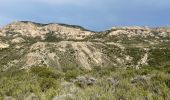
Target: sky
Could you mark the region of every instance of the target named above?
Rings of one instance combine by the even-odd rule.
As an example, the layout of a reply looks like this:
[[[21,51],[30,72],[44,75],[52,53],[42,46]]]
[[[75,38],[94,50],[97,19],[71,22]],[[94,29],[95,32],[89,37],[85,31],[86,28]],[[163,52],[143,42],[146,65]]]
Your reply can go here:
[[[147,26],[151,27],[166,26],[170,26],[170,0],[0,0],[0,25],[1,27],[5,25],[14,21],[30,21],[42,23],[63,23],[68,24],[79,25],[91,30],[96,31],[100,31],[108,29],[114,26]]]

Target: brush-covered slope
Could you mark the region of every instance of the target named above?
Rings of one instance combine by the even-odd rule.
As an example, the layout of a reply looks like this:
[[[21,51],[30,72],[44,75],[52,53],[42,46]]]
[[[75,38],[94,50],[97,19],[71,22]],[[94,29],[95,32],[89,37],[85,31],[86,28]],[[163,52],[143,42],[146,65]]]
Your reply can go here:
[[[14,22],[5,26],[0,29],[0,66],[1,72],[13,68],[22,68],[26,69],[32,66],[43,66],[54,67],[60,69],[65,69],[70,67],[74,67],[82,69],[87,69],[91,70],[95,67],[106,67],[110,66],[121,67],[133,67],[138,68],[144,66],[159,66],[170,65],[170,28],[166,27],[155,28],[139,27],[114,27],[108,30],[101,32],[96,32],[90,31],[79,26],[62,24],[53,24],[55,23],[47,24],[43,24],[25,21],[19,22]]]

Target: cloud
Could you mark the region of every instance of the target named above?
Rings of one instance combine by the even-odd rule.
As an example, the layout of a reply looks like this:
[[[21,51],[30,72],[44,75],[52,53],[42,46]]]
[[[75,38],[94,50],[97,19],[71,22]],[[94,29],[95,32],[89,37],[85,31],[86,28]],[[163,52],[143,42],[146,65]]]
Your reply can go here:
[[[10,6],[18,5],[19,6],[33,4],[37,4],[37,6],[42,4],[51,5],[76,5],[74,6],[83,5],[87,5],[92,3],[96,3],[96,5],[98,1],[96,0],[0,0],[0,6],[4,6],[3,7],[7,6],[11,7]]]
[[[0,0],[0,24],[5,24],[13,20],[18,20],[16,19],[25,20],[29,20],[33,21],[46,23],[51,22],[57,22],[69,24],[76,24],[84,26],[91,29],[98,30],[103,30],[106,28],[116,25],[120,26],[121,25],[170,25],[170,20],[169,22],[170,14],[168,13],[170,10],[170,1],[168,0]]]

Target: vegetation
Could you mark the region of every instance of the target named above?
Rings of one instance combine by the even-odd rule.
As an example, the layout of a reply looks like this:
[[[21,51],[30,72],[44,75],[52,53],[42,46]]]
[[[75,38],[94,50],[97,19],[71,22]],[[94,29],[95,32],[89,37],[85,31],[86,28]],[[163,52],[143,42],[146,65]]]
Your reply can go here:
[[[170,49],[152,49],[150,52],[151,58],[154,58],[150,60],[149,63],[151,65],[156,66],[157,65],[158,66],[163,65],[170,64],[170,59],[169,61],[170,57],[170,52],[169,51]]]
[[[112,98],[112,100],[140,100],[166,100],[170,99],[170,66],[166,66],[162,67],[144,67],[138,70],[130,68],[120,68],[110,67],[104,68],[95,66],[92,71],[84,71],[76,69],[71,69],[64,72],[52,68],[42,67],[33,67],[29,70],[17,70],[2,72],[0,75],[0,100],[8,97],[19,99],[28,99],[32,96],[35,99],[49,99],[58,97],[59,98],[64,96],[62,95],[67,95],[63,98],[68,99],[75,99],[80,100],[78,99],[93,100],[108,100]],[[64,89],[65,87],[62,86],[63,82],[75,83],[70,80],[75,80],[79,76],[90,76],[95,78],[96,80],[95,84],[88,85],[84,87],[74,84],[72,87]],[[74,86],[78,89],[73,93],[71,92],[75,89]]]
[[[48,42],[60,42],[62,39],[63,41],[63,39],[56,36],[55,37],[55,33],[54,32],[50,32],[46,34],[45,41]]]
[[[51,25],[54,23],[44,24],[26,21],[20,21],[22,22],[11,23],[0,30],[0,100],[50,100],[52,99],[57,100],[170,100],[170,45],[169,28],[161,28],[151,29],[139,27],[116,27],[105,31],[97,32],[90,31],[80,26],[63,24]],[[92,70],[86,70],[89,66]]]

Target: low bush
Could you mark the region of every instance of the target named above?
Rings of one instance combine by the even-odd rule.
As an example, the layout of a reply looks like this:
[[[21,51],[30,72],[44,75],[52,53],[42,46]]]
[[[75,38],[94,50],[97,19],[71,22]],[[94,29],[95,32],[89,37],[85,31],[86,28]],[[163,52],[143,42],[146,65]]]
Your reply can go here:
[[[65,99],[64,95],[65,96],[70,96],[74,100],[79,100],[83,99],[87,100],[91,99],[98,100],[110,100],[108,99],[119,100],[119,99],[126,100],[169,100],[170,98],[170,75],[168,72],[170,66],[158,67],[151,67],[147,66],[137,70],[132,68],[115,68],[111,67],[105,68],[96,68],[92,70],[87,72],[83,72],[82,70],[74,69],[70,69],[65,72],[62,71],[58,72],[58,70],[53,68],[39,67],[31,67],[30,71],[26,70],[8,70],[10,71],[0,73],[0,99],[4,99],[4,97],[8,96],[13,98],[22,100],[29,96],[33,93],[37,99],[53,99],[53,97],[61,97]],[[82,86],[83,88],[80,87],[82,80],[78,85],[70,80],[74,79],[78,79],[78,76],[82,76],[79,78],[84,80],[88,83],[95,79],[95,84]],[[91,76],[90,80],[85,76]]]
[[[31,69],[31,73],[32,73],[39,76],[39,77],[46,78],[52,78],[59,79],[63,77],[63,73],[59,71],[57,71],[57,70],[53,68],[39,67],[32,67]]]
[[[56,89],[56,91],[59,86],[59,82],[56,80],[52,78],[41,78],[40,77],[39,82],[41,89],[42,92],[45,92],[52,88],[52,89]]]
[[[77,70],[68,70],[65,74],[65,80],[70,81],[72,79],[74,79],[81,73]]]

